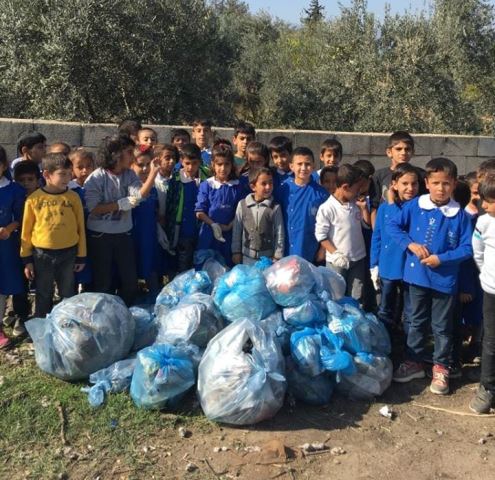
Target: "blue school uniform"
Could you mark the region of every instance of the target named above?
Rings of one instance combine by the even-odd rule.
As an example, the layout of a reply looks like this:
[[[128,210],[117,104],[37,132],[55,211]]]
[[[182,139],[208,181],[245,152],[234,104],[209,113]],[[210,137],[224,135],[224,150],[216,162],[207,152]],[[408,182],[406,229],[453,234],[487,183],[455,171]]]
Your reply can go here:
[[[138,278],[148,280],[154,274],[158,274],[159,256],[157,233],[158,192],[154,186],[150,191],[149,195],[136,207],[132,211],[132,218],[133,226],[132,233],[134,241],[136,256],[136,262]]]
[[[283,183],[289,178],[294,176],[292,171],[290,171],[286,172],[277,168],[275,170],[274,168],[273,185],[274,189],[273,190],[273,194],[275,197],[277,191],[278,191]]]
[[[0,240],[0,294],[7,295],[19,294],[25,292],[25,286],[23,278],[23,265],[20,258],[20,246],[19,231],[14,231],[7,240]],[[22,223],[22,214],[26,193],[23,187],[4,177],[0,179],[0,227],[5,227],[14,221]]]
[[[239,180],[231,180],[225,183],[221,183],[212,176],[200,184],[195,208],[195,212],[204,212],[213,222],[226,225],[233,221],[235,214],[238,202],[246,197],[246,192],[244,187]],[[212,249],[221,253],[228,265],[232,265],[231,245],[232,237],[232,230],[222,233],[225,239],[225,243],[217,241],[214,237],[211,227],[203,222],[200,228],[197,249]]]
[[[391,218],[389,229],[390,234],[393,239],[406,254],[403,278],[406,283],[452,295],[456,293],[459,268],[460,263],[473,255],[471,242],[472,230],[471,221],[466,213],[462,210],[457,202],[450,200],[448,204],[439,207],[432,202],[429,195],[425,194],[410,201],[405,204],[399,214]],[[425,246],[432,255],[437,255],[441,263],[437,268],[431,268],[423,265],[417,257],[411,252],[407,248],[410,243],[417,243]]]
[[[211,149],[203,149],[201,152],[202,162],[203,160],[203,165],[210,167],[211,165]]]
[[[286,234],[285,241],[285,251],[286,255],[298,255],[313,263],[319,245],[315,235],[316,214],[320,205],[326,201],[329,195],[327,191],[312,179],[305,186],[300,186],[295,183],[294,177],[289,177],[280,187],[276,193],[275,197],[278,203],[281,205],[284,218],[284,225]]]

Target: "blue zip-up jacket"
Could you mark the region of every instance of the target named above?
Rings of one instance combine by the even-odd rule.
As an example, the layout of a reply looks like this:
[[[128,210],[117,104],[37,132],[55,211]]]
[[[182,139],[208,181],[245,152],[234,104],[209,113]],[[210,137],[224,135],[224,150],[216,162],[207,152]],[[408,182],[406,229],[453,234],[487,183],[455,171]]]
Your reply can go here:
[[[389,229],[390,236],[406,254],[403,279],[408,283],[452,295],[456,290],[460,263],[473,255],[471,242],[472,230],[471,221],[466,213],[462,210],[457,202],[450,200],[448,204],[439,207],[432,202],[427,193],[404,204],[400,214],[391,218]],[[410,243],[416,243],[425,246],[432,255],[437,255],[441,263],[438,267],[432,268],[422,265],[419,259],[411,252],[407,248]]]
[[[371,241],[370,262],[370,269],[378,265],[379,277],[389,280],[402,280],[403,277],[406,254],[404,250],[398,247],[389,232],[390,219],[401,214],[402,204],[394,204],[383,203],[378,208],[377,215]]]

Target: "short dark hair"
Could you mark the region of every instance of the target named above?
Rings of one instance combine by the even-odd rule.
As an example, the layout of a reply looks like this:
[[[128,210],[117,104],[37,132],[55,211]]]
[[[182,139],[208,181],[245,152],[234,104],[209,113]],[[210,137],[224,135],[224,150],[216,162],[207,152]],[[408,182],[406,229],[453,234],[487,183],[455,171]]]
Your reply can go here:
[[[211,156],[211,166],[210,170],[214,173],[214,164],[217,157],[226,158],[231,164],[232,168],[229,176],[229,180],[233,180],[237,179],[237,174],[235,166],[233,150],[223,145],[218,145],[212,149]]]
[[[7,167],[8,167],[8,161],[6,151],[3,146],[0,145],[0,164],[2,164]]]
[[[216,147],[217,146],[222,145],[226,146],[232,150],[233,150],[232,142],[229,140],[225,138],[217,138],[214,142],[212,148]]]
[[[197,160],[202,161],[202,157],[201,150],[196,144],[190,143],[186,143],[182,148],[181,156],[193,160]]]
[[[79,158],[85,158],[91,161],[93,168],[94,168],[96,162],[95,161],[95,157],[94,153],[83,147],[78,147],[76,148],[71,150],[71,151],[68,156],[68,157],[72,163],[76,161]]]
[[[343,154],[343,149],[342,145],[337,139],[333,138],[327,138],[322,142],[320,150],[320,155],[323,155],[326,150],[330,150],[333,151],[336,156],[340,159],[342,158]]]
[[[334,165],[330,166],[326,166],[321,169],[320,174],[320,183],[322,182],[325,175],[330,174],[335,174],[337,177],[338,171],[338,167]]]
[[[479,186],[479,195],[482,200],[491,201],[495,200],[495,175],[488,175]]]
[[[495,158],[490,158],[488,159],[483,161],[479,166],[477,170],[477,173],[478,177],[493,174],[495,174]]]
[[[300,147],[296,147],[293,151],[291,155],[290,162],[292,163],[295,156],[309,156],[314,164],[314,155],[311,149],[307,147],[302,146]]]
[[[123,135],[111,135],[113,136],[108,136],[103,139],[98,152],[98,163],[102,168],[111,170],[115,168],[119,162],[122,151],[131,146],[134,147],[135,143],[129,136]]]
[[[355,162],[354,162],[353,166],[361,170],[366,178],[371,178],[375,172],[375,168],[372,163],[368,160],[364,159],[359,159]]]
[[[415,174],[419,182],[420,177],[420,174],[418,169],[412,165],[408,163],[401,163],[392,171],[391,181],[397,181],[403,176],[407,174]]]
[[[127,136],[136,135],[141,128],[142,130],[142,125],[140,121],[131,119],[126,119],[121,122],[118,127],[118,134]]]
[[[251,123],[243,121],[239,121],[241,122],[238,122],[234,129],[234,137],[236,137],[240,134],[252,135],[254,139],[255,135],[255,128]]]
[[[339,165],[338,169],[336,181],[336,186],[339,187],[343,186],[345,184],[352,186],[360,181],[364,178],[363,172],[358,168],[350,164],[344,164],[340,166]]]
[[[58,140],[53,142],[49,145],[48,149],[48,153],[53,153],[49,151],[51,150],[53,146],[57,145],[61,145],[67,153],[66,154],[68,155],[70,153],[71,149],[70,145],[63,141]]]
[[[173,145],[171,144],[166,144],[158,143],[153,146],[152,150],[154,159],[155,158],[159,158],[162,154],[164,151],[168,151],[172,153],[175,159],[175,163],[179,162],[180,158],[180,154],[178,149]]]
[[[42,160],[42,170],[47,172],[52,173],[59,169],[67,169],[72,170],[72,164],[68,157],[62,153],[50,153],[45,156]]]
[[[269,141],[268,148],[271,154],[274,152],[277,153],[287,152],[290,155],[293,149],[292,141],[288,137],[284,136],[275,136]]]
[[[387,149],[388,148],[392,148],[397,144],[401,142],[403,142],[409,145],[412,149],[414,152],[415,144],[413,137],[406,131],[396,131],[389,136]]]
[[[260,175],[264,174],[269,175],[273,178],[273,172],[270,168],[266,167],[261,167],[256,169],[252,169],[249,171],[248,178],[249,184],[251,185],[256,183]]]
[[[35,131],[24,134],[19,138],[17,146],[18,155],[22,155],[22,148],[26,147],[29,149],[33,148],[37,144],[46,142],[46,137],[42,134]]]
[[[172,129],[171,132],[171,140],[169,141],[173,142],[176,137],[186,137],[188,138],[188,142],[186,143],[189,143],[191,138],[190,134],[187,130],[180,128],[176,128],[178,129]]]
[[[252,142],[249,142],[246,148],[246,158],[249,158],[249,155],[259,155],[263,157],[265,161],[265,166],[269,166],[269,151],[266,145],[260,142],[254,141],[250,141]]]
[[[38,180],[42,176],[40,171],[39,166],[35,161],[29,160],[24,160],[17,163],[14,168],[13,175],[15,182],[23,175],[28,174],[34,174]]]
[[[456,186],[454,190],[453,195],[454,200],[458,202],[463,210],[469,203],[471,198],[470,186],[466,181],[462,180],[458,180]]]
[[[212,123],[209,119],[203,118],[197,118],[193,120],[192,124],[192,128],[199,126],[207,127],[210,128],[212,127]]]
[[[432,159],[427,163],[425,167],[426,173],[426,179],[433,173],[442,172],[446,174],[453,179],[457,179],[457,167],[453,161],[447,158],[443,157],[437,157]]]
[[[464,176],[464,181],[468,184],[470,188],[475,184],[478,183],[477,174],[475,171],[471,171],[473,172],[470,172]]]

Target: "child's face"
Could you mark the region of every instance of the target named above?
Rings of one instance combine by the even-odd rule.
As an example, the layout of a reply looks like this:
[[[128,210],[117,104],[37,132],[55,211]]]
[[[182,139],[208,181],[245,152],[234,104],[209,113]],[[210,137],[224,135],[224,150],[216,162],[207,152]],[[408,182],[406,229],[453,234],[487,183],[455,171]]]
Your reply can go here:
[[[32,148],[23,147],[23,156],[25,159],[34,161],[37,163],[41,163],[42,159],[46,153],[46,144],[47,143],[44,142],[35,144]]]
[[[337,177],[336,173],[331,172],[327,172],[320,180],[321,185],[325,188],[329,194],[333,194],[335,192],[336,188],[336,177]]]
[[[211,128],[208,126],[204,126],[198,125],[192,128],[192,136],[197,146],[201,149],[208,147],[212,134]]]
[[[311,175],[313,171],[314,165],[313,159],[309,156],[303,155],[295,155],[292,159],[290,166],[291,171],[294,173],[294,177],[297,184],[305,184],[309,183]]]
[[[279,152],[272,151],[271,156],[274,164],[277,168],[286,172],[290,171],[290,156],[289,152],[285,151]]]
[[[364,184],[364,179],[352,185],[344,184],[340,187],[342,192],[342,199],[347,202],[355,201],[362,193]]]
[[[197,176],[201,162],[202,161],[196,158],[191,158],[183,157],[182,160],[182,169],[187,176],[191,178],[195,178]]]
[[[391,185],[393,190],[397,193],[398,198],[402,201],[407,201],[417,196],[419,189],[418,176],[412,173],[406,173],[400,177],[396,180],[392,181]]]
[[[171,143],[181,152],[184,145],[190,142],[190,138],[184,135],[175,135]]]
[[[157,142],[157,138],[155,132],[151,130],[145,129],[138,131],[137,141],[137,145],[147,145],[152,146],[156,144]]]
[[[393,168],[401,163],[405,163],[409,162],[413,154],[413,149],[410,144],[405,142],[401,141],[391,147],[387,148],[386,153],[389,159],[391,159],[391,163]]]
[[[260,168],[266,166],[267,163],[265,158],[261,155],[255,154],[249,154],[247,160],[249,167],[255,169]]]
[[[33,173],[25,173],[17,177],[16,182],[20,184],[26,191],[28,196],[29,195],[39,188],[39,181],[37,176]]]
[[[67,146],[61,143],[57,143],[50,145],[47,149],[48,153],[61,153],[65,155],[69,155],[70,151],[70,150],[67,149]]]
[[[475,204],[480,200],[479,191],[479,183],[477,182],[475,182],[470,188],[471,197],[470,200],[471,203]]]
[[[248,143],[254,140],[253,136],[249,134],[243,133],[242,132],[237,134],[237,135],[233,137],[233,144],[235,145],[236,149],[237,156],[244,157],[246,156],[246,150]]]
[[[134,161],[131,165],[131,168],[136,174],[140,180],[140,181],[144,183],[148,177],[150,170],[151,161],[152,159],[150,155],[141,155],[136,157]]]
[[[159,173],[164,177],[168,177],[172,174],[176,161],[175,157],[174,152],[168,150],[164,150],[161,154],[160,158],[160,162]]]
[[[490,216],[495,217],[495,199],[484,199],[481,205],[484,211]]]
[[[217,180],[221,182],[227,182],[229,177],[232,170],[232,164],[227,158],[221,157],[216,157],[213,163],[214,175]]]
[[[130,166],[133,162],[135,157],[134,154],[134,148],[133,146],[129,146],[122,150],[119,161],[115,170],[115,171],[119,172],[124,170],[130,168]]]
[[[64,169],[60,168],[51,173],[47,171],[42,172],[45,179],[47,185],[61,192],[67,189],[67,187],[72,178],[72,169]]]
[[[250,186],[254,193],[255,201],[262,201],[271,197],[273,190],[273,178],[271,174],[262,173],[258,177],[255,183],[250,185]]]
[[[324,152],[320,154],[320,160],[323,164],[325,166],[338,166],[340,159],[336,154],[334,150],[328,148],[324,150]]]
[[[89,158],[85,157],[76,157],[73,163],[73,176],[76,180],[79,185],[83,185],[85,181],[92,172],[94,170],[93,166],[93,162]]]
[[[425,179],[426,187],[430,193],[430,197],[433,203],[441,205],[448,203],[452,196],[457,183],[455,179],[450,176],[445,172],[433,172]]]

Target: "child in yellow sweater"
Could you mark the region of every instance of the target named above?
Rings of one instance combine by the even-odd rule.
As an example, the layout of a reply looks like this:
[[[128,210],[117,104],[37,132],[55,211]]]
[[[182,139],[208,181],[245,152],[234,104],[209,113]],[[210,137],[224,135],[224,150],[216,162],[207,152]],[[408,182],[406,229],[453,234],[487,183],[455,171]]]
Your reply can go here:
[[[25,204],[21,235],[21,257],[25,266],[24,273],[29,280],[36,279],[36,298],[35,315],[42,318],[51,311],[54,291],[54,281],[57,285],[59,294],[63,299],[75,294],[74,272],[80,272],[84,266],[86,254],[86,243],[83,207],[79,195],[68,188],[72,175],[72,164],[63,153],[47,154],[42,161],[42,170],[46,185],[29,196]]]

